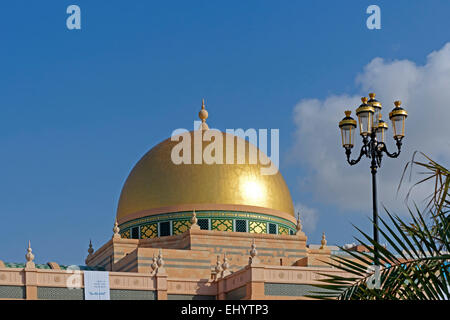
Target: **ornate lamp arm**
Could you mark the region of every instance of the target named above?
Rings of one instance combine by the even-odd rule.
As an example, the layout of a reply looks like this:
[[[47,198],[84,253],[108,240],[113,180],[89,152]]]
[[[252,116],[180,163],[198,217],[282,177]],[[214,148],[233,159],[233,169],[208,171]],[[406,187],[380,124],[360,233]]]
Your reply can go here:
[[[350,165],[354,165],[358,163],[361,159],[363,155],[368,155],[368,149],[367,151],[368,144],[369,142],[367,137],[365,135],[363,138],[363,146],[361,147],[360,154],[357,159],[353,160],[350,159],[351,152],[351,148],[346,147],[345,150],[346,150],[345,152],[347,157],[347,161]]]
[[[402,142],[401,139],[396,139],[397,152],[391,153],[388,151],[386,146],[384,143],[380,143],[380,151],[385,152],[388,157],[392,158],[396,158],[400,155],[401,151]]]
[[[361,159],[363,155],[367,155],[366,145],[363,145],[361,148],[360,154],[357,159],[351,160],[350,157],[351,153],[351,149],[350,148],[346,148],[346,151],[347,161],[350,165],[354,165],[358,163]]]

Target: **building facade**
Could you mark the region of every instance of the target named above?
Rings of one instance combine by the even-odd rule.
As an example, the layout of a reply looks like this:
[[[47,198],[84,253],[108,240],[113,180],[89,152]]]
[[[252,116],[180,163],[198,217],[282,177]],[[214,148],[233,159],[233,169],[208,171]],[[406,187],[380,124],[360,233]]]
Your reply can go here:
[[[300,219],[295,217],[293,204],[289,190],[280,172],[269,174],[264,173],[272,164],[269,158],[249,141],[232,134],[210,129],[207,124],[208,113],[202,103],[199,129],[190,132],[185,131],[158,144],[142,157],[129,174],[121,192],[112,238],[95,251],[90,244],[85,265],[74,271],[54,262],[37,266],[30,245],[25,264],[13,264],[0,261],[0,299],[83,299],[85,270],[109,271],[110,299],[179,299],[183,300],[220,299],[303,299],[318,289],[313,287],[322,277],[319,273],[343,273],[327,265],[334,251],[326,243],[325,234],[320,245],[307,245],[307,237],[303,231]]]

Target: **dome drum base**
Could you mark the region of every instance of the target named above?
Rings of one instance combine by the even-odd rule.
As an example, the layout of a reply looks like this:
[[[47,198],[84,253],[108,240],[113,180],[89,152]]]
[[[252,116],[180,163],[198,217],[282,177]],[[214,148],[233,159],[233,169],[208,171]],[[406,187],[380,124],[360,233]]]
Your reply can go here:
[[[294,235],[296,231],[295,224],[291,221],[277,216],[251,212],[206,210],[208,211],[196,211],[198,223],[201,229],[206,230],[236,232],[243,232],[263,234]],[[192,211],[169,213],[156,215],[152,215],[128,221],[119,225],[122,238],[144,239],[182,234],[190,228],[191,224],[190,220],[192,216]]]
[[[158,256],[161,251],[165,262],[165,268],[168,273],[169,277],[182,278],[196,278],[207,279],[211,277],[218,255],[222,261],[225,254],[228,259],[230,271],[236,272],[248,265],[252,244],[256,243],[257,255],[260,263],[265,265],[286,266],[292,266],[296,265],[309,266],[326,265],[320,261],[330,254],[330,250],[310,250],[306,245],[307,239],[306,235],[285,235],[261,233],[237,232],[192,229],[188,229],[185,233],[170,236],[145,239],[112,239],[93,254],[86,262],[88,266],[95,266],[120,272],[136,272],[150,274],[153,255]]]

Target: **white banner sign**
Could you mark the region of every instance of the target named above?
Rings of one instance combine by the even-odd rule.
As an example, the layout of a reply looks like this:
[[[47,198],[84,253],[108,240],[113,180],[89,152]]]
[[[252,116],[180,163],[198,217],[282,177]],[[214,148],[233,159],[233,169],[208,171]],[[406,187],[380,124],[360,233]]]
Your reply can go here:
[[[85,300],[110,300],[109,272],[99,271],[84,271],[84,296]]]

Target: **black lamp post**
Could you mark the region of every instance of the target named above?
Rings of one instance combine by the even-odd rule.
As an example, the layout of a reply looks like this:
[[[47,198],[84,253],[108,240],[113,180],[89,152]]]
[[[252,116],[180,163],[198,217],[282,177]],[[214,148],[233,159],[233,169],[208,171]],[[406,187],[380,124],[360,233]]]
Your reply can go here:
[[[375,99],[375,93],[369,93],[370,100],[366,97],[361,98],[362,104],[356,109],[363,145],[360,150],[360,154],[356,160],[350,160],[351,151],[354,145],[354,135],[358,122],[351,117],[351,111],[345,111],[346,117],[338,123],[341,130],[342,140],[342,144],[345,149],[347,160],[350,165],[356,165],[364,155],[372,160],[370,166],[372,177],[373,211],[373,219],[374,225],[373,227],[374,241],[379,243],[378,229],[377,192],[376,177],[377,169],[381,167],[381,161],[384,152],[389,158],[397,158],[401,152],[402,140],[405,134],[405,120],[407,116],[407,111],[400,107],[402,101],[394,101],[395,107],[390,113],[389,117],[392,122],[393,128],[393,136],[396,142],[397,152],[393,153],[389,153],[385,144],[385,134],[388,127],[387,123],[381,120],[381,103]],[[377,248],[375,248],[375,264],[379,266],[379,256]]]

